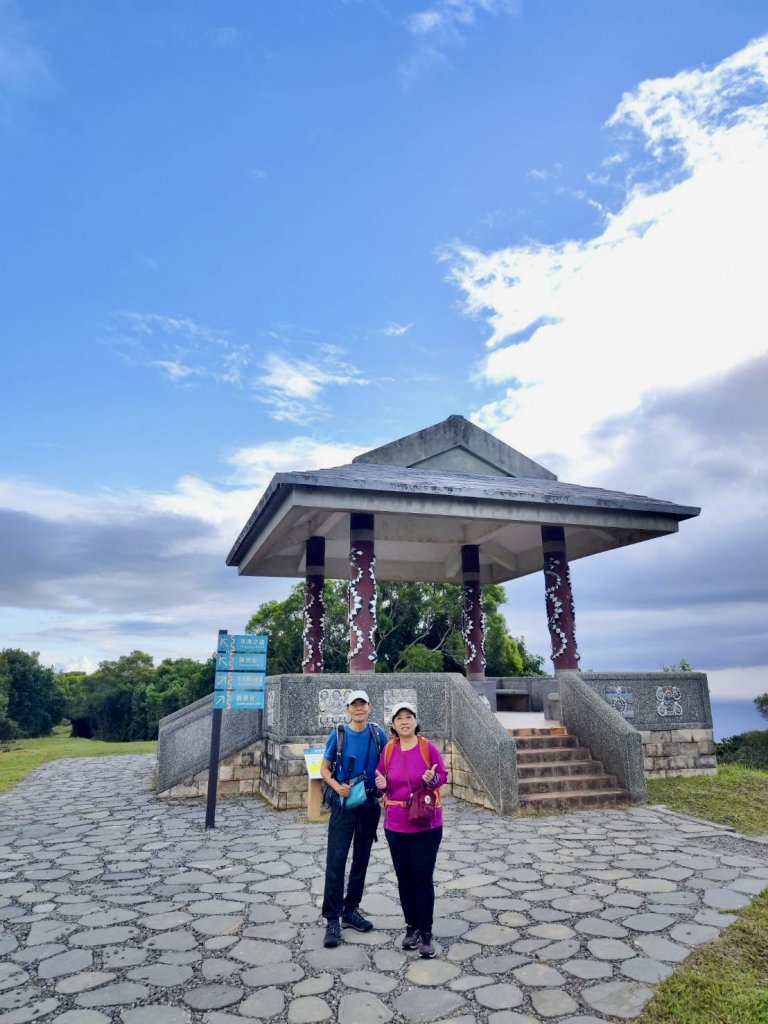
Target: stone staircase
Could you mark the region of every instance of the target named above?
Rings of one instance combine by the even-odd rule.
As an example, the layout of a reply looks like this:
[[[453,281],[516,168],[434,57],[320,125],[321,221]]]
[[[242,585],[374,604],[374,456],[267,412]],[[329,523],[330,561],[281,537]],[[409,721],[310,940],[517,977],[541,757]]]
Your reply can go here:
[[[589,749],[580,745],[577,737],[569,734],[563,725],[544,728],[528,728],[506,729],[516,740],[519,802],[520,811],[541,810],[573,810],[611,806],[623,806],[630,802],[630,795],[620,788],[616,777],[606,774],[602,763],[593,759]]]

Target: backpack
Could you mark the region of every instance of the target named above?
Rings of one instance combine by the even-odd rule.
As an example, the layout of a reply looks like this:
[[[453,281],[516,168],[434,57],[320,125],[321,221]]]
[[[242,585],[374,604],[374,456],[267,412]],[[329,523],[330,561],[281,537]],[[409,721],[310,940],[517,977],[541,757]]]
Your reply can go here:
[[[336,754],[333,762],[330,766],[330,770],[331,776],[335,778],[335,773],[343,754],[346,736],[345,725],[339,722],[336,726]],[[374,743],[376,747],[377,761],[381,754],[382,746],[380,731],[380,727],[374,722],[369,722],[368,727],[372,733]],[[329,785],[323,782],[323,804],[330,806],[333,798],[336,794]]]

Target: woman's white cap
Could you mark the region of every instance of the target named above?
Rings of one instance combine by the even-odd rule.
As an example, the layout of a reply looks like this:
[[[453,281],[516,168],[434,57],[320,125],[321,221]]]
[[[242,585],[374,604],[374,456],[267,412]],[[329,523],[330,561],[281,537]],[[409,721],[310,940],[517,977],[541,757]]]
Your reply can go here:
[[[353,690],[347,695],[346,704],[348,706],[356,700],[361,700],[370,705],[370,699],[366,691],[362,690]]]
[[[405,701],[400,701],[394,705],[391,716],[393,720],[401,710],[408,710],[416,717],[418,717],[416,707],[412,704]]]

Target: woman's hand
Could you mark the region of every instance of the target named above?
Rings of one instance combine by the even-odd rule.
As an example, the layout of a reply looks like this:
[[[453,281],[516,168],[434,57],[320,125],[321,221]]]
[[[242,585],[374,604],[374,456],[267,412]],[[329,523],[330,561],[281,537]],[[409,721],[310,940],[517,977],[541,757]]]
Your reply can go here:
[[[350,795],[351,791],[351,786],[347,783],[339,783],[336,790],[339,797],[345,799]]]
[[[430,768],[426,769],[422,776],[422,781],[426,784],[431,785],[435,778],[437,771],[437,765],[435,764]]]
[[[376,769],[375,772],[375,786],[379,791],[383,791],[387,789],[387,784],[385,776]]]

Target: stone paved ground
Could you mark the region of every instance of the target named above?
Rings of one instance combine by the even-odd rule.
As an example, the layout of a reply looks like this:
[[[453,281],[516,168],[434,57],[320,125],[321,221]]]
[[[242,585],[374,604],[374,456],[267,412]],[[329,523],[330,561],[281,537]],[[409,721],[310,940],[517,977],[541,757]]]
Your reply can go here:
[[[37,1020],[62,1024],[240,1024],[249,1020],[375,1024],[440,1020],[464,1024],[586,1024],[637,1017],[659,979],[666,977],[697,946],[712,940],[768,881],[768,847],[657,809],[583,812],[561,817],[507,820],[456,801],[447,801],[445,838],[439,859],[436,926],[441,957],[428,963],[399,949],[402,926],[384,837],[374,848],[364,909],[377,925],[369,935],[347,932],[343,947],[324,951],[319,910],[326,826],[307,824],[297,812],[272,812],[257,800],[220,802],[215,832],[204,832],[202,805],[158,803],[149,791],[152,757],[64,760],[48,764],[0,799],[0,1024]]]

